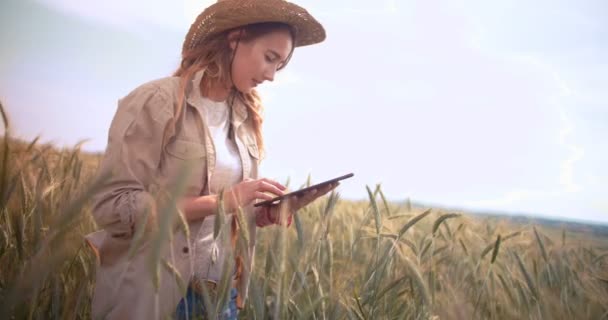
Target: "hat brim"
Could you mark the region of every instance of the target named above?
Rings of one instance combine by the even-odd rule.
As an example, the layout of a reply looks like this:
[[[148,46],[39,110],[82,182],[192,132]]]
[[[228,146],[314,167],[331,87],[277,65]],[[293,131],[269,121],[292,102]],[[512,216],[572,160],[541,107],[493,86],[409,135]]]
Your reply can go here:
[[[266,22],[278,22],[290,25],[295,33],[295,47],[310,45],[321,42],[327,37],[322,25],[303,8],[295,4],[281,0],[224,0],[207,7],[195,20],[186,36],[183,46],[183,51],[194,48],[210,36],[245,25]]]

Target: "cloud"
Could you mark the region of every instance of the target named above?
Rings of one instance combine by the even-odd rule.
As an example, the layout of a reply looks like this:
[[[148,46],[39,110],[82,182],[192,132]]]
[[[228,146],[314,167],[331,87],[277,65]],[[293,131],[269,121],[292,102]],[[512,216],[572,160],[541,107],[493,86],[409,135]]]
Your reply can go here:
[[[280,71],[275,74],[275,80],[269,83],[267,82],[270,87],[275,88],[286,86],[290,86],[298,84],[302,81],[302,76],[293,71],[293,69],[286,68],[286,69]]]
[[[562,101],[576,94],[576,93],[563,77],[559,73],[558,71],[547,63],[543,63],[538,55],[525,55],[527,61],[535,67],[541,69],[548,74],[558,89],[557,93],[551,97],[553,105],[557,108],[561,123],[561,127],[558,133],[558,139],[559,143],[564,149],[568,155],[565,159],[561,161],[559,177],[560,185],[563,187],[562,192],[577,192],[581,191],[581,186],[575,182],[575,164],[583,159],[585,152],[584,148],[580,145],[570,142],[569,138],[574,136],[574,124],[571,118],[568,114],[567,110]]]
[[[502,208],[510,206],[534,199],[555,197],[562,193],[559,191],[547,191],[524,189],[516,189],[508,192],[496,198],[484,200],[470,201],[465,203],[468,206],[480,208]]]
[[[273,82],[265,82],[259,87],[258,92],[261,98],[264,105],[268,105],[273,103],[278,95],[280,97],[280,91],[290,87],[296,86],[303,81],[302,80],[301,76],[289,68],[285,68],[275,74],[275,78]]]
[[[149,27],[152,26],[177,30],[183,30],[189,26],[192,21],[190,19],[197,8],[193,0],[185,0],[181,3],[168,1],[159,1],[133,0],[126,1],[116,0],[92,1],[68,0],[37,0],[40,2],[63,13],[76,16],[105,25],[133,32],[144,33],[149,32]],[[210,1],[200,1],[199,3],[203,4]]]
[[[388,0],[386,5],[387,11],[391,13],[395,13],[399,11],[398,10],[397,1],[395,0]]]
[[[577,162],[583,159],[585,152],[583,147],[569,142],[567,138],[572,135],[574,128],[573,124],[567,115],[563,107],[560,111],[560,116],[562,120],[563,126],[560,132],[560,138],[559,140],[561,145],[568,150],[569,154],[567,158],[562,161],[560,175],[560,183],[564,188],[564,192],[578,192],[583,188],[575,182],[574,171],[575,173],[574,167]]]
[[[207,7],[211,5],[217,1],[211,0],[183,0],[184,13],[184,17],[189,21],[194,22],[197,16]]]
[[[584,158],[585,150],[582,146],[572,142],[575,128],[572,120],[562,102],[565,98],[575,95],[574,91],[560,75],[558,71],[547,63],[543,63],[540,57],[529,55],[511,54],[509,59],[519,62],[522,67],[534,69],[546,75],[546,79],[551,82],[557,90],[551,95],[547,97],[548,102],[554,107],[559,116],[560,124],[556,139],[566,155],[560,162],[559,171],[555,173],[559,178],[559,185],[543,189],[517,188],[507,192],[495,198],[470,201],[466,204],[473,207],[502,208],[519,206],[527,202],[550,202],[568,194],[579,193],[584,190],[576,178],[576,164]]]

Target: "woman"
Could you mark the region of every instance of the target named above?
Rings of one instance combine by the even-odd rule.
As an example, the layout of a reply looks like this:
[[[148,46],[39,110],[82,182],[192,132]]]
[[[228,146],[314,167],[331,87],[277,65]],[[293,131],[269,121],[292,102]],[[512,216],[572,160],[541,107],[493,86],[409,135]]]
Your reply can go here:
[[[325,37],[325,30],[305,9],[283,0],[222,0],[205,9],[192,25],[183,45],[181,65],[173,76],[144,84],[119,101],[119,106],[110,128],[108,143],[99,174],[109,179],[93,199],[93,216],[102,230],[87,236],[88,242],[97,254],[99,259],[92,305],[93,317],[116,319],[158,319],[173,315],[180,319],[205,311],[200,298],[204,286],[211,294],[222,275],[224,258],[235,243],[227,245],[214,237],[214,221],[222,193],[226,219],[232,239],[237,235],[239,226],[247,226],[249,238],[247,252],[235,259],[236,269],[228,271],[234,278],[231,300],[222,313],[224,318],[236,318],[235,306],[242,309],[247,293],[254,252],[256,228],[279,223],[279,208],[275,206],[254,208],[252,203],[284,194],[285,187],[276,181],[258,177],[258,166],[263,150],[261,104],[254,88],[265,81],[272,81],[276,71],[285,67],[296,47],[322,42]],[[149,239],[157,239],[163,210],[170,202],[164,201],[163,189],[185,184],[185,189],[176,205],[188,228],[176,228],[158,248]],[[287,212],[289,218],[299,209],[335,188],[335,184],[288,201]],[[245,221],[237,221],[235,213],[239,207],[243,209]],[[149,263],[157,249],[160,265]],[[182,175],[184,166],[190,169],[187,175]],[[180,284],[187,283],[186,291]]]

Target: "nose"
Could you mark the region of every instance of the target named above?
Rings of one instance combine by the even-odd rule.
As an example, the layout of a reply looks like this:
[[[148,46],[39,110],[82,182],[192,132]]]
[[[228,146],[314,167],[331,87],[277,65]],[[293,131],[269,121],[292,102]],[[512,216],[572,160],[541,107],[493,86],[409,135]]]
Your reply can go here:
[[[272,68],[269,68],[264,74],[264,80],[266,80],[272,82],[274,80],[274,76],[276,72],[276,70]]]

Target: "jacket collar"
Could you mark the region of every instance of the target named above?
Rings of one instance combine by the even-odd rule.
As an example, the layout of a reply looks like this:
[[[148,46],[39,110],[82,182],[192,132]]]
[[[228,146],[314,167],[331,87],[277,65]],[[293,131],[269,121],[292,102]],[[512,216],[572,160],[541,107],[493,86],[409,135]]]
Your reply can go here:
[[[203,104],[202,94],[200,90],[200,83],[204,75],[205,69],[202,69],[195,74],[189,86],[186,100],[189,104],[193,106],[202,112],[203,110]],[[248,113],[245,105],[238,98],[234,100],[232,111],[232,123],[235,128],[237,128],[247,119]]]

